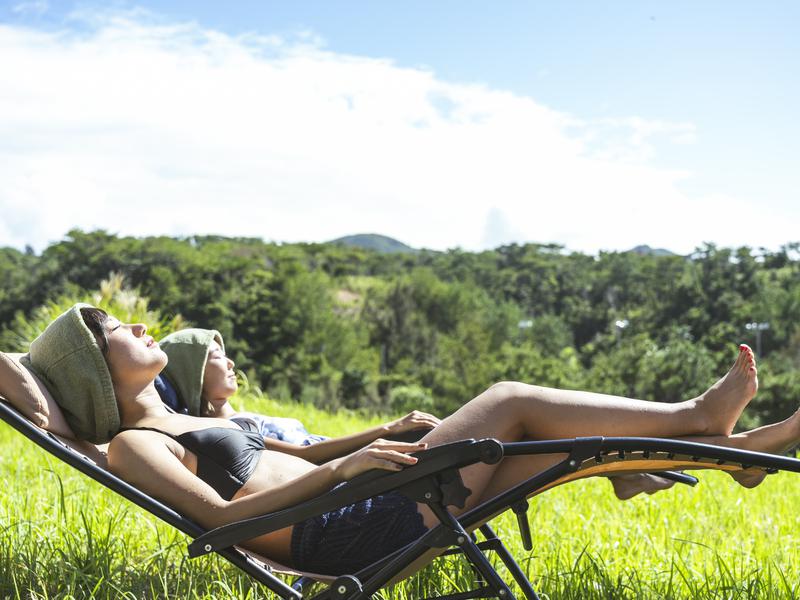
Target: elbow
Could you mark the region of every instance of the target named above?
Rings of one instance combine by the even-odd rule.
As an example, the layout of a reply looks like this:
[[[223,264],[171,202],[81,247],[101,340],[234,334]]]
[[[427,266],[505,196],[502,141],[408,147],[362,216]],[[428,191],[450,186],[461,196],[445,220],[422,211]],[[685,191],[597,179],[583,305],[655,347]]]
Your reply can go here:
[[[214,529],[238,521],[245,517],[237,514],[235,501],[228,501],[221,498],[209,499],[206,506],[207,510],[203,510],[202,525],[208,529]]]

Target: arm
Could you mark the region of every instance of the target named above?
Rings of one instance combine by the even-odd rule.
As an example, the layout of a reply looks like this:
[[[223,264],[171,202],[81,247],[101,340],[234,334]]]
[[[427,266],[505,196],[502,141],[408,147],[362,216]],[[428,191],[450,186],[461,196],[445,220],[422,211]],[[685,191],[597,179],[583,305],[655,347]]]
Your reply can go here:
[[[362,448],[380,438],[388,437],[416,429],[430,430],[437,426],[441,421],[435,416],[419,411],[413,411],[403,417],[358,433],[326,440],[307,446],[300,446],[277,441],[269,438],[265,439],[265,446],[270,449],[282,451],[302,458],[318,465],[343,456]]]
[[[144,431],[126,431],[117,435],[109,446],[109,466],[111,471],[143,491],[165,502],[201,525],[211,528],[289,507],[324,493],[337,484],[369,469],[401,470],[402,466],[414,464],[418,460],[405,453],[424,449],[425,444],[408,444],[379,441],[369,447],[316,468],[296,478],[258,492],[229,501],[224,499],[210,486],[191,472],[181,461],[182,446],[157,434]]]

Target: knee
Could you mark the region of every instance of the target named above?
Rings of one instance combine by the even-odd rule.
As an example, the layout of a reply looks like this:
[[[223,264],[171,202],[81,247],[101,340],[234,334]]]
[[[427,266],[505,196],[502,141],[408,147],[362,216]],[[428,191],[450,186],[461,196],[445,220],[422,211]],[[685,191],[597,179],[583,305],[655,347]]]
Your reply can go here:
[[[508,398],[520,396],[522,393],[523,388],[526,384],[514,381],[501,381],[491,385],[488,391],[499,397]]]

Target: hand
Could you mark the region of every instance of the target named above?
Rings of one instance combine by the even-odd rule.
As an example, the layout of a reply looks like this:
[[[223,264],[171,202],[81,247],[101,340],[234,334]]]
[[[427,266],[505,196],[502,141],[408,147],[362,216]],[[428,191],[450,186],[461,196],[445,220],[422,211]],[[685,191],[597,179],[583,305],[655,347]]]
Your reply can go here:
[[[342,481],[348,480],[363,472],[377,468],[392,471],[400,471],[405,466],[415,465],[418,459],[407,454],[428,448],[426,443],[415,443],[395,442],[379,439],[366,446],[352,453],[334,461],[334,471],[338,479]]]
[[[394,421],[391,421],[384,426],[389,434],[395,434],[418,429],[432,429],[442,422],[441,420],[430,414],[415,410],[403,417]]]

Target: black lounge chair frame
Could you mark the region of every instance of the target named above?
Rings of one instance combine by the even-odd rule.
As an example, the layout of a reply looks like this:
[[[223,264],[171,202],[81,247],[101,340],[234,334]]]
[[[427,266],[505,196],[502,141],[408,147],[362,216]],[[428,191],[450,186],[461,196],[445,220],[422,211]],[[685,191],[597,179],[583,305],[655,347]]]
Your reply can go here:
[[[692,485],[698,480],[680,473],[664,472],[666,468],[708,468],[731,471],[754,467],[772,473],[782,470],[800,473],[800,459],[668,439],[591,437],[560,440],[502,443],[492,439],[459,441],[417,453],[420,462],[399,472],[371,471],[361,475],[334,490],[292,508],[238,522],[208,531],[110,473],[48,432],[40,429],[0,398],[0,418],[45,450],[191,537],[188,554],[193,558],[214,551],[259,581],[284,600],[304,600],[303,588],[310,580],[301,576],[291,587],[274,575],[270,568],[234,547],[239,543],[348,504],[395,489],[429,506],[441,522],[414,542],[355,574],[342,574],[311,600],[366,600],[432,548],[443,550],[442,554],[463,553],[477,576],[477,589],[435,597],[445,600],[468,600],[474,598],[515,599],[514,595],[485,556],[484,551],[494,551],[505,565],[527,600],[538,600],[538,596],[516,561],[485,521],[511,508],[517,517],[525,549],[533,548],[527,516],[527,498],[567,480],[589,476],[649,471]],[[493,464],[510,455],[567,454],[565,459],[498,496],[456,517],[445,508],[450,505],[462,507],[470,492],[462,483],[458,469],[479,462]],[[478,528],[485,540],[479,542],[470,529]]]

